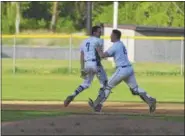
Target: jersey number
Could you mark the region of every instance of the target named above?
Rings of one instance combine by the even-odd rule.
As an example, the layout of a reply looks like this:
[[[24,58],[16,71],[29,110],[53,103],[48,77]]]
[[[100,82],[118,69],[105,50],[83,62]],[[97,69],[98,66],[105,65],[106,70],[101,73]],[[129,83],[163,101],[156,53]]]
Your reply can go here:
[[[126,49],[123,45],[123,52],[126,56],[127,52]]]
[[[90,42],[88,42],[86,43],[87,51],[88,52],[89,52]]]

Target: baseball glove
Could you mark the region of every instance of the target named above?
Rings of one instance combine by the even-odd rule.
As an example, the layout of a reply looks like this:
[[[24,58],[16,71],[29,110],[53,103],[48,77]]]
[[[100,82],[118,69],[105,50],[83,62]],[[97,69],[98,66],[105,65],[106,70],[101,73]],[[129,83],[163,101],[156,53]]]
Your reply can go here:
[[[84,79],[86,77],[87,73],[86,74],[85,69],[84,71],[82,68],[80,77]]]

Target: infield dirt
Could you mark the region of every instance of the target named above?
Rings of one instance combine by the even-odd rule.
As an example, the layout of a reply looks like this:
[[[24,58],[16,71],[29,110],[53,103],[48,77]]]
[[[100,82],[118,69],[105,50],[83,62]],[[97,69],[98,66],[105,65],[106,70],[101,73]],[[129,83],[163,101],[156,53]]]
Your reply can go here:
[[[63,107],[63,102],[17,102],[19,101],[8,102],[4,101],[2,104],[2,110],[26,110],[49,111],[55,111],[68,112],[73,113],[72,115],[57,117],[46,117],[38,119],[27,120],[10,122],[2,122],[2,135],[69,135],[118,135],[131,135],[129,134],[138,135],[152,135],[156,134],[167,135],[184,135],[184,122],[181,122],[161,119],[154,116],[158,115],[184,116],[184,104],[157,104],[157,109],[155,113],[146,118],[142,117],[141,119],[138,115],[149,114],[147,105],[142,103],[132,103],[106,102],[103,109],[103,113],[98,113],[100,114],[93,113],[86,102],[73,102],[66,108]],[[137,117],[131,117],[127,115],[137,115]]]

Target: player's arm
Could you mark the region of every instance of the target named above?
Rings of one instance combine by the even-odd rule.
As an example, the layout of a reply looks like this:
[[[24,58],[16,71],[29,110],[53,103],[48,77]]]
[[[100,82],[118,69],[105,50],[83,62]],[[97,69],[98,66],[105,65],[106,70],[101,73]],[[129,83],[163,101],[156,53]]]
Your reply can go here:
[[[102,47],[97,46],[99,47],[96,47],[96,49],[100,57],[103,58],[109,57],[109,54],[107,52],[103,52],[101,48]]]
[[[96,47],[96,49],[99,54],[101,58],[112,57],[114,54],[116,50],[115,46],[113,45],[105,52],[103,52],[100,47]]]

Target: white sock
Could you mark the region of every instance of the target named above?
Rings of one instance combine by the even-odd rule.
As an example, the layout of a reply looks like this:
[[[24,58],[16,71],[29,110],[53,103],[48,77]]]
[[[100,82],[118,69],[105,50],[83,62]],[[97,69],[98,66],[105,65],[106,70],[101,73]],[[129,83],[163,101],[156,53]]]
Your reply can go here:
[[[80,85],[73,93],[72,96],[76,96],[81,92],[86,89],[84,87]]]

